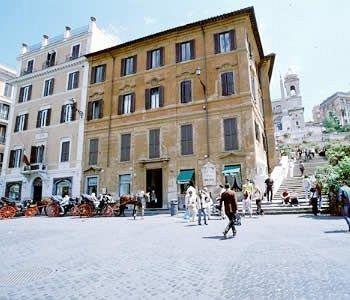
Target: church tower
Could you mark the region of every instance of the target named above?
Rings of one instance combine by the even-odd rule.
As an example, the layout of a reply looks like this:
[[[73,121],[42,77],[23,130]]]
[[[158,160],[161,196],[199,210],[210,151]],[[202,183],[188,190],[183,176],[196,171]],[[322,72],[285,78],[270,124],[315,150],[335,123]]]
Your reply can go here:
[[[287,97],[300,96],[300,92],[299,79],[297,74],[295,73],[290,69],[289,69],[284,79],[284,84],[286,91]]]

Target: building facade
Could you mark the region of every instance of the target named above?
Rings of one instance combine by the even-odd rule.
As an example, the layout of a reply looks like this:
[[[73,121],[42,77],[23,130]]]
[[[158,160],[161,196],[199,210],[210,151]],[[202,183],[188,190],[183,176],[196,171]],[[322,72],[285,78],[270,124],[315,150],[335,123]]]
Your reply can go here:
[[[1,186],[3,195],[14,200],[29,198],[37,200],[52,194],[78,196],[80,191],[84,122],[82,113],[85,109],[86,101],[86,89],[88,74],[88,68],[85,54],[107,47],[111,46],[112,42],[96,25],[96,20],[92,17],[90,23],[86,26],[72,30],[70,27],[66,27],[63,35],[51,38],[44,35],[41,43],[30,46],[23,44],[21,54],[18,59],[19,67],[17,77],[9,82],[14,86],[14,108],[11,112],[5,152]]]
[[[314,122],[322,123],[326,118],[333,114],[339,121],[340,126],[350,125],[350,92],[337,92],[332,95],[323,101],[320,105],[314,106],[313,111],[313,116]]]
[[[289,69],[283,81],[281,77],[280,82],[281,98],[273,101],[272,103],[274,118],[275,135],[277,143],[282,144],[300,144],[303,140],[305,131],[304,108],[302,104],[302,97],[300,91],[300,82],[297,74]]]
[[[90,66],[90,84],[88,88],[88,100],[84,139],[83,192],[107,192],[117,196],[141,190],[155,191],[156,199],[150,203],[150,207],[167,207],[169,201],[183,193],[190,181],[200,188],[206,185],[212,190],[225,181],[241,186],[242,178],[263,176],[274,166],[274,137],[269,85],[275,55],[264,55],[257,27],[253,7],[175,28],[87,55]]]
[[[12,86],[6,81],[13,79],[16,75],[16,71],[10,68],[0,65],[0,171],[2,168],[3,160],[5,144],[6,140],[6,134],[9,120],[9,116],[12,103]]]

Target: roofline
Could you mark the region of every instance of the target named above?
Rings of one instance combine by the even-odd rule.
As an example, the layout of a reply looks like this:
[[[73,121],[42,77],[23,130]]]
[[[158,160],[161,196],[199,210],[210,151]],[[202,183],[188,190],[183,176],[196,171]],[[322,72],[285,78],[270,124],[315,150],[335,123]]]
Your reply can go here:
[[[255,15],[254,7],[252,6],[238,10],[228,13],[209,18],[191,23],[179,26],[146,36],[123,43],[105,49],[90,53],[85,55],[87,58],[98,55],[103,53],[112,51],[126,47],[141,42],[149,40],[165,35],[195,27],[205,25],[236,16],[240,16],[248,14],[249,16],[259,53],[261,59],[265,58],[264,54]]]
[[[326,103],[339,94],[342,94],[346,96],[350,96],[350,92],[346,92],[338,91],[336,92],[321,102],[319,105],[320,106]]]
[[[0,64],[0,70],[3,70],[14,75],[15,77],[16,73],[16,70],[10,67],[6,66],[2,64]]]

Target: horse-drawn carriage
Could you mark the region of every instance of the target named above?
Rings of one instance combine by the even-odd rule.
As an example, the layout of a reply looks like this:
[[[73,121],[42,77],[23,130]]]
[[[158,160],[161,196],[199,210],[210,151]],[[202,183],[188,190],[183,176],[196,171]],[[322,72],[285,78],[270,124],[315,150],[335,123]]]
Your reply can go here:
[[[1,197],[0,202],[0,219],[3,219],[12,218],[16,216],[21,216],[23,215],[27,217],[31,217],[37,214],[38,210],[38,204],[33,204],[32,200],[26,200],[19,202],[10,201],[10,200],[4,197]]]
[[[116,203],[111,196],[107,194],[101,195],[97,197],[93,195],[82,194],[80,203],[77,207],[75,215],[79,215],[81,217],[91,217],[97,215],[108,217],[115,215],[115,212],[119,210],[119,208]]]
[[[79,215],[78,206],[78,198],[72,198],[67,196],[62,198],[62,197],[55,195],[46,200],[47,204],[45,208],[45,212],[48,217],[53,217],[64,216],[68,214],[69,213],[74,216],[75,216]]]

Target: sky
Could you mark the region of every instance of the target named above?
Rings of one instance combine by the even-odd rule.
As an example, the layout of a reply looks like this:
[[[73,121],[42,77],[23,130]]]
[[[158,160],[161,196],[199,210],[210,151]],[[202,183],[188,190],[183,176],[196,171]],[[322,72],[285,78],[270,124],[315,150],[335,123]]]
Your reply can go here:
[[[98,26],[103,28],[112,35],[117,43],[123,42],[159,31],[213,16],[250,6],[254,6],[259,30],[265,54],[276,53],[276,57],[271,84],[271,94],[272,100],[280,97],[280,75],[284,76],[290,68],[299,74],[306,120],[312,120],[312,107],[337,91],[350,91],[350,49],[349,22],[350,0],[259,0],[178,0],[174,1],[158,0],[131,0],[127,1],[109,0],[62,0],[58,1],[48,0],[0,0],[0,17],[2,21],[0,32],[2,39],[0,46],[0,64],[17,67],[16,59],[20,52],[21,43],[34,44],[40,42],[43,34],[54,36],[63,33],[65,25],[75,28],[88,24],[90,16],[96,17]]]

